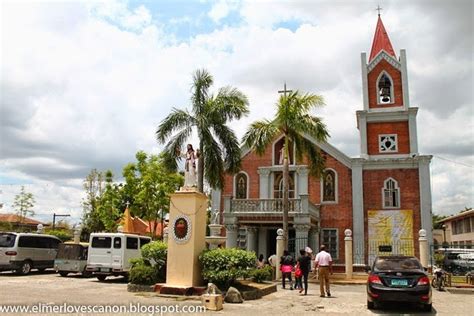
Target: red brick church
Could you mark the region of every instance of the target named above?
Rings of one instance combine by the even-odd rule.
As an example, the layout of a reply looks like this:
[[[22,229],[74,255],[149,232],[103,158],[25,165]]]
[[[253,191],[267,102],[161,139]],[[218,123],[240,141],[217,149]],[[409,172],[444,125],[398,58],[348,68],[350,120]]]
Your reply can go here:
[[[363,104],[356,115],[360,137],[360,157],[351,158],[330,144],[314,142],[322,151],[326,159],[326,167],[322,179],[309,176],[308,167],[295,161],[293,152],[290,167],[290,204],[289,221],[290,247],[293,252],[308,245],[316,252],[322,242],[328,247],[336,263],[344,264],[344,233],[346,229],[352,229],[354,244],[354,263],[364,264],[370,261],[375,255],[393,253],[418,254],[418,231],[422,228],[427,231],[428,240],[432,241],[430,173],[429,167],[432,156],[419,154],[417,143],[417,107],[410,107],[406,52],[402,49],[397,57],[384,26],[379,15],[369,59],[365,53],[361,53],[362,87]],[[226,176],[224,190],[212,192],[212,207],[221,211],[227,238],[226,247],[239,247],[254,251],[267,257],[276,251],[276,231],[282,224],[281,198],[282,194],[282,166],[278,155],[284,140],[280,136],[269,146],[262,157],[244,147],[242,157],[242,169],[238,174]]]

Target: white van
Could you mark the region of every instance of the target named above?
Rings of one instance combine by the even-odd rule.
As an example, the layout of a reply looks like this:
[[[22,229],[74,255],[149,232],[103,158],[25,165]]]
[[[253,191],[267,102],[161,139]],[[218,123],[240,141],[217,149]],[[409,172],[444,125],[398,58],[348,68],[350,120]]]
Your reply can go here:
[[[33,269],[37,269],[41,272],[48,268],[53,268],[55,259],[58,251],[58,246],[62,241],[56,237],[51,235],[28,233],[3,233],[0,233],[0,271],[6,271],[13,270],[16,274],[26,275]]]
[[[122,275],[127,276],[131,266],[130,259],[141,257],[141,247],[151,241],[150,237],[141,236],[132,234],[122,233],[92,233],[90,237],[87,265],[86,271],[93,273],[100,281],[105,280],[107,276],[111,275],[116,276]]]

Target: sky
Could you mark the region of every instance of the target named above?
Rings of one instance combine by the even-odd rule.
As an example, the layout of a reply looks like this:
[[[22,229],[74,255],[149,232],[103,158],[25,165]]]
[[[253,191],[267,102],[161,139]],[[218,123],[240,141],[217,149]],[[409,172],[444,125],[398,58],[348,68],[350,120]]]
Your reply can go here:
[[[159,123],[174,108],[189,108],[192,73],[197,69],[206,68],[214,77],[213,91],[228,85],[238,88],[249,97],[250,116],[230,124],[240,139],[253,120],[273,117],[278,92],[286,81],[288,88],[323,95],[327,106],[312,113],[323,118],[331,135],[329,142],[350,157],[358,157],[360,145],[355,112],[363,109],[360,58],[361,51],[369,54],[377,20],[377,5],[382,6],[381,16],[397,56],[401,48],[407,51],[411,106],[419,107],[417,120],[419,152],[433,155],[431,166],[431,185],[434,214],[452,214],[474,205],[473,27],[473,2],[468,0],[438,1],[348,1],[209,1],[110,1],[104,2],[56,1],[1,1],[0,160],[0,213],[13,212],[13,199],[23,186],[36,197],[36,218],[51,222],[53,213],[70,214],[72,223],[78,223],[82,217],[83,181],[91,169],[111,169],[119,181],[123,165],[134,161],[137,150],[158,154],[163,147],[156,142],[154,134]]]

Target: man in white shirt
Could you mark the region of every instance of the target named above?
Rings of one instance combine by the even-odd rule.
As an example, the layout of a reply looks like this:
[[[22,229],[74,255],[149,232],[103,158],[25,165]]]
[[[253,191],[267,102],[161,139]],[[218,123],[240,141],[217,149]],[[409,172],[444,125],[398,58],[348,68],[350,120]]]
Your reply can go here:
[[[329,279],[329,274],[332,274],[332,258],[329,253],[325,251],[325,245],[320,245],[320,252],[316,256],[315,261],[315,265],[319,270],[320,292],[320,297],[325,297],[325,291],[328,297],[331,297]]]

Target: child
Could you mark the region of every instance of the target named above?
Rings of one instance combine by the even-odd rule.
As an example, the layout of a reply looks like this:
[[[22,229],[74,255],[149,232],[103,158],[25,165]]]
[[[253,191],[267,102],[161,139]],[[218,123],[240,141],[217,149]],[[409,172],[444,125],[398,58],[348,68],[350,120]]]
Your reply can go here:
[[[302,292],[303,288],[302,282],[302,278],[303,274],[301,268],[300,270],[300,265],[299,261],[296,265],[295,270],[295,289],[300,289],[300,293]]]

